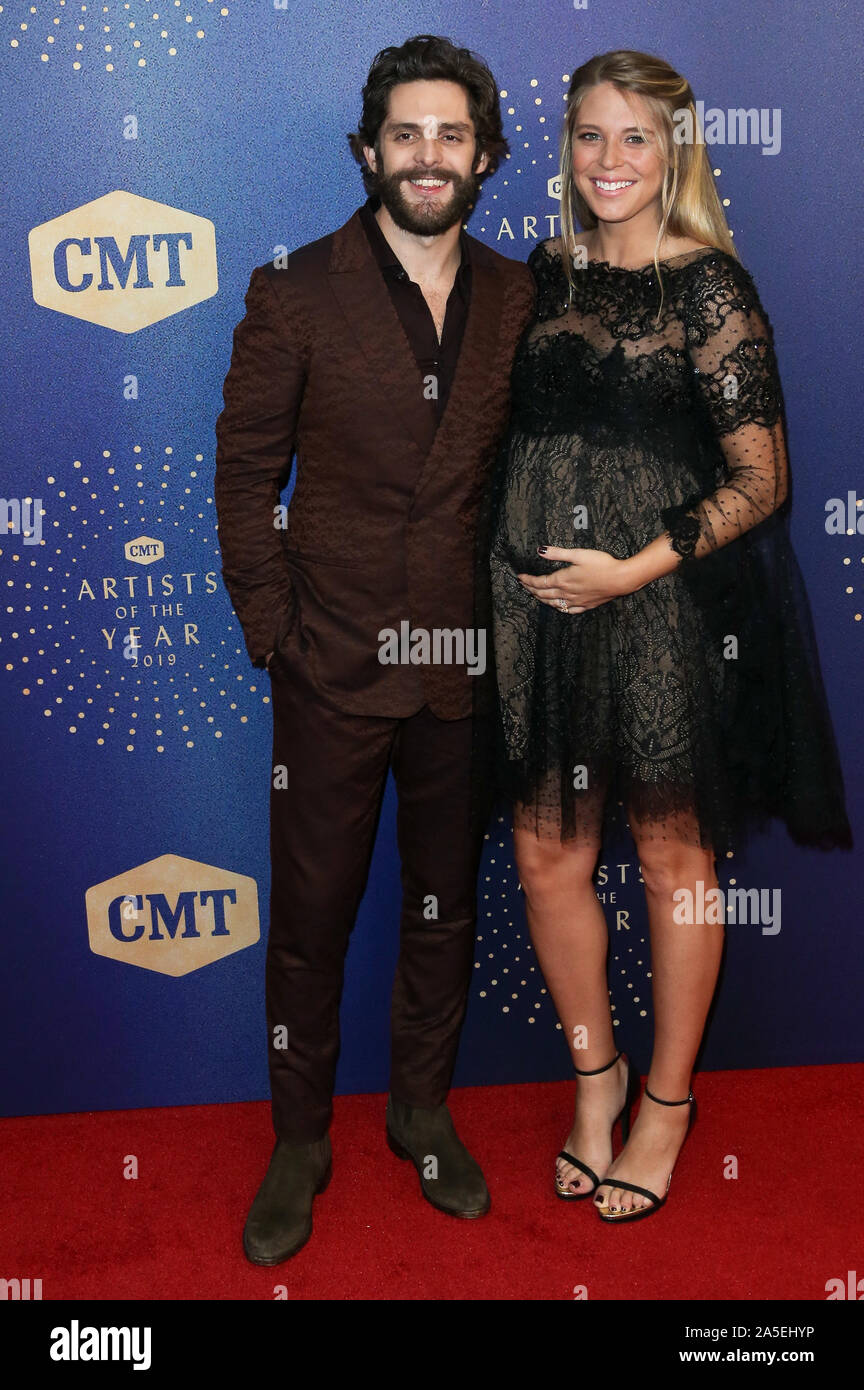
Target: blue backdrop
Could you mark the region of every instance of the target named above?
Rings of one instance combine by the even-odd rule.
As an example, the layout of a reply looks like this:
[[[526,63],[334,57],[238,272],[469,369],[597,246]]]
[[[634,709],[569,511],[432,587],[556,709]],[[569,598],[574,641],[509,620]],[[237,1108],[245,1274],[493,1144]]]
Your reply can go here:
[[[809,588],[856,837],[861,837],[860,756],[863,536],[826,530],[826,504],[858,485],[861,188],[858,127],[857,6],[730,0],[718,9],[690,0],[528,3],[524,0],[450,0],[438,3],[187,3],[158,17],[143,2],[39,13],[13,0],[0,13],[7,195],[2,230],[5,302],[2,490],[5,499],[41,499],[42,543],[0,534],[4,602],[0,630],[4,844],[3,1114],[18,1114],[261,1098],[268,1094],[263,1006],[270,717],[266,676],[250,667],[220,576],[213,492],[214,424],[251,267],[340,226],[365,196],[345,138],[359,117],[361,88],[374,53],[415,33],[440,33],[481,53],[497,78],[512,157],[486,185],[469,230],[507,255],[522,259],[555,224],[558,138],[569,74],[592,54],[621,46],[657,53],[682,70],[707,108],[771,112],[776,153],[757,143],[719,144],[709,152],[731,227],[774,326],[789,415],[794,541]],[[783,891],[781,931],[730,925],[722,986],[700,1065],[709,1068],[848,1061],[861,1055],[858,856],[799,851],[779,829],[725,864],[721,882]],[[568,1053],[529,946],[506,824],[492,824],[480,884],[477,965],[456,1084],[552,1079],[569,1074]],[[134,899],[137,867],[167,854],[195,862],[163,882],[167,908],[228,872],[256,881],[262,932],[256,942],[175,977],[126,958],[137,906],[108,956],[90,948],[111,934],[87,912],[86,891],[114,878]],[[181,247],[194,301],[130,332],[79,316],[84,299],[58,281],[53,253],[65,233],[70,279],[100,269],[95,238],[111,236],[124,255],[138,205],[118,199],[56,228],[42,227],[118,189],[174,210],[173,230],[196,221],[192,248]],[[389,987],[396,954],[398,883],[391,786],[384,806],[372,874],[349,952],[338,1090],[386,1090]],[[645,919],[632,846],[609,846],[597,884],[611,924],[614,1010],[622,1040],[646,1066],[651,1011]],[[156,301],[159,290],[121,277],[106,257],[100,301],[118,313]],[[146,566],[129,557],[128,541],[161,541],[161,555]],[[121,645],[135,602],[141,643],[134,661]],[[207,260],[206,223],[215,228],[215,259]]]

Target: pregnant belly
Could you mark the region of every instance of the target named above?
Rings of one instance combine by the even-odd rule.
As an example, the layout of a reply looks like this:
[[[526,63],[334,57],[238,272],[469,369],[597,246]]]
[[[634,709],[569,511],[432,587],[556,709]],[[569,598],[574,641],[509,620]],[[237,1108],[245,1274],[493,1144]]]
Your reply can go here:
[[[561,562],[546,562],[537,553],[538,546],[597,549],[624,559],[646,546],[663,531],[662,510],[693,495],[694,482],[689,470],[676,465],[669,455],[635,447],[632,442],[603,448],[575,434],[538,437],[514,433],[510,440],[507,463],[500,488],[493,548],[496,558],[519,572],[544,573],[560,567]]]
[[[544,437],[516,436],[512,440],[497,513],[494,549],[497,558],[512,566],[517,572],[546,573],[560,567],[560,562],[547,562],[536,553],[540,546],[601,549],[618,554],[623,538],[620,517],[616,522],[614,497],[621,492],[616,483],[620,462],[612,477],[595,451],[588,453],[579,437],[571,435]]]

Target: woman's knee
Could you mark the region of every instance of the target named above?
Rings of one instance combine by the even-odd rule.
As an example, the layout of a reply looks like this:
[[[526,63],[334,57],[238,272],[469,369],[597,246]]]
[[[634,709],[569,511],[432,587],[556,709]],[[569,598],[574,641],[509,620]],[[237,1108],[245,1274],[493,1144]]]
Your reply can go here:
[[[637,842],[641,873],[647,894],[671,898],[676,891],[683,888],[691,888],[699,879],[707,884],[713,883],[714,863],[711,852],[669,840],[650,839]]]
[[[531,833],[517,831],[514,836],[519,876],[523,891],[529,901],[566,891],[577,891],[591,886],[599,852],[599,846],[578,846],[556,839],[539,837]]]

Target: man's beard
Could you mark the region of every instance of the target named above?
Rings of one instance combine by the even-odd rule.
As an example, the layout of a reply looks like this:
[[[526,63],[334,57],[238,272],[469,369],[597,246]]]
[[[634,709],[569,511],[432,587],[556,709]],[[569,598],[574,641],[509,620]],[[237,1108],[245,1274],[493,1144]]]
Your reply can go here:
[[[428,170],[418,171],[399,171],[390,175],[377,175],[375,191],[395,223],[403,230],[420,236],[441,234],[457,223],[461,223],[476,200],[479,182],[475,174],[464,178],[451,172],[446,173]],[[445,205],[438,207],[429,199],[428,205],[408,205],[402,191],[402,184],[413,178],[444,178],[453,185],[453,190]]]

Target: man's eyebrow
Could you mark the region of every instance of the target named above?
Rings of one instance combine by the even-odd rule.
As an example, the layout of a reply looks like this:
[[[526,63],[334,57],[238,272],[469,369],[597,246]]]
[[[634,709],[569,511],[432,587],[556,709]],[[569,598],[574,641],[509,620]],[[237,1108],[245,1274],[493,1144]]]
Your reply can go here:
[[[387,120],[386,129],[401,129],[414,131],[425,129],[428,122],[417,123],[404,121],[395,121]],[[450,122],[438,121],[438,130],[445,130],[465,132],[470,132],[472,128],[469,123],[461,122]]]

